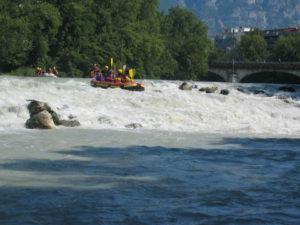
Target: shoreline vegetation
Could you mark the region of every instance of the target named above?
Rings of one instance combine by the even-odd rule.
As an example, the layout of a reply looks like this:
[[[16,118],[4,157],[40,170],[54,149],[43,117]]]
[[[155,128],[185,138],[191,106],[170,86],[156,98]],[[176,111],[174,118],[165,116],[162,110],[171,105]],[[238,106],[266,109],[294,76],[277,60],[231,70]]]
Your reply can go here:
[[[0,74],[23,76],[34,76],[36,67],[48,68],[57,66],[61,77],[88,77],[95,62],[102,66],[109,63],[109,58],[114,58],[120,68],[123,64],[136,69],[138,79],[192,80],[205,81],[217,81],[217,78],[208,72],[208,62],[213,60],[266,61],[270,60],[300,62],[300,35],[291,35],[279,38],[272,49],[269,49],[259,30],[255,31],[243,36],[235,48],[228,52],[216,48],[208,35],[208,26],[201,21],[191,12],[178,6],[171,9],[167,12],[162,12],[159,8],[160,0],[148,1],[123,0],[113,2],[109,0],[89,0],[82,2],[65,2],[49,0],[43,1],[30,0],[21,2],[17,1],[3,0],[0,5]],[[273,79],[267,77],[260,80],[261,74],[246,82],[300,83],[297,78],[288,78],[284,75],[276,74]]]
[[[0,72],[27,75],[33,74],[31,68],[41,67],[46,69],[50,67],[57,66],[61,76],[88,77],[93,64],[97,63],[101,65],[108,64],[109,58],[114,58],[118,66],[127,65],[136,69],[138,78],[163,79],[191,79],[196,80],[205,75],[208,68],[207,60],[212,44],[207,34],[207,26],[203,23],[192,13],[182,8],[178,7],[171,9],[167,15],[159,10],[159,0],[149,1],[141,1],[129,0],[115,1],[105,0],[101,1],[91,0],[76,2],[62,1],[42,1],[30,0],[22,2],[17,1],[3,0],[0,4]]]

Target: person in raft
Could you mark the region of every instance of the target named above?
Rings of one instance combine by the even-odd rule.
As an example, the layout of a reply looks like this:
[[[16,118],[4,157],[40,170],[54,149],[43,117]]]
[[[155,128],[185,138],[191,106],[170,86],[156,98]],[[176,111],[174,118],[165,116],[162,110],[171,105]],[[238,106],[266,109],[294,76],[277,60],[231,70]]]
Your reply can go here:
[[[57,76],[59,76],[59,73],[56,67],[54,66],[52,69],[53,74]]]
[[[37,67],[36,70],[36,76],[43,76],[45,72],[41,67]]]
[[[101,70],[99,64],[94,64],[93,67],[93,69],[90,74],[91,77],[94,78],[98,75],[99,75]]]

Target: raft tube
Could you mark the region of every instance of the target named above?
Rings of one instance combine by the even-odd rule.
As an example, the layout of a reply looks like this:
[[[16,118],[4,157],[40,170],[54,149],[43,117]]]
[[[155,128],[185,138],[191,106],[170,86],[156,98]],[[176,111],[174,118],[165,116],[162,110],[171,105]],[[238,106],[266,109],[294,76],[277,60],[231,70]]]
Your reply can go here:
[[[119,88],[132,91],[144,91],[145,89],[144,85],[140,83],[134,82],[136,81],[124,82],[126,83],[118,82],[110,82],[98,81],[94,79],[92,80],[91,81],[91,86],[94,87],[100,87],[105,89],[110,88]]]

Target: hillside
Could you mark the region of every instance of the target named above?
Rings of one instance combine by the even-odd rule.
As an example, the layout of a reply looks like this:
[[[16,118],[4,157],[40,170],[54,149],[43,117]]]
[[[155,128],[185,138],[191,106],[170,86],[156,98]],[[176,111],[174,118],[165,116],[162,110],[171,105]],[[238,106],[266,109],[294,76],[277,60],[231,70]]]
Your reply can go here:
[[[263,29],[272,28],[279,28],[300,25],[300,0],[161,0],[161,8],[164,10],[175,5],[180,5],[194,11],[197,16],[203,20],[209,25],[210,33],[212,34],[220,32],[226,28],[240,26],[249,26]]]

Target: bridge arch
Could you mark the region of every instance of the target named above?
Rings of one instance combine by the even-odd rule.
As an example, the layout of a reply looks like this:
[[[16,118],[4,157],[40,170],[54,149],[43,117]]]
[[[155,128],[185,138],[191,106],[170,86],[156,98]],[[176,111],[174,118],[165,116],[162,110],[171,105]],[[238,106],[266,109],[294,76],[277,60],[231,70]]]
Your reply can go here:
[[[209,64],[209,71],[222,77],[225,81],[230,82],[238,82],[243,81],[245,77],[248,77],[259,73],[263,74],[264,73],[268,73],[272,77],[274,73],[286,74],[284,76],[291,76],[300,77],[300,62],[247,62],[231,61],[233,62],[227,61],[210,61]]]
[[[257,82],[268,83],[296,83],[300,84],[300,73],[297,73],[297,71],[280,71],[260,70],[255,70],[257,71],[253,71],[246,73],[239,73],[238,80],[238,82],[243,83],[253,83]]]

